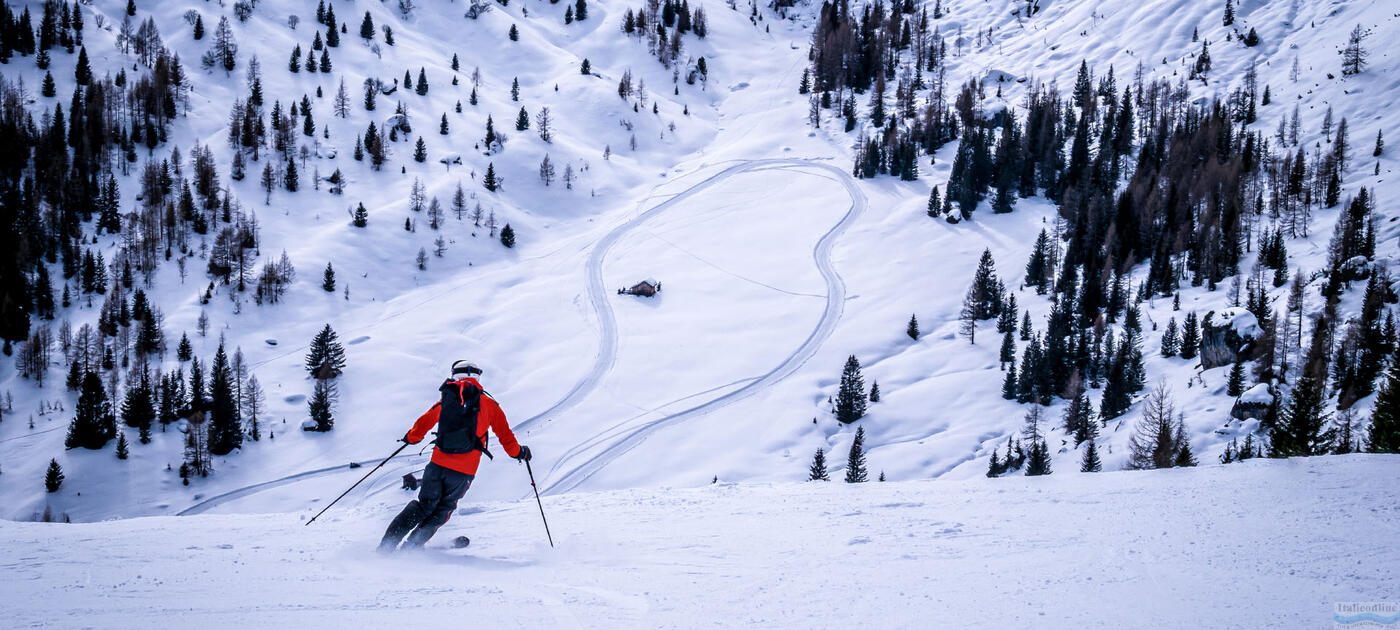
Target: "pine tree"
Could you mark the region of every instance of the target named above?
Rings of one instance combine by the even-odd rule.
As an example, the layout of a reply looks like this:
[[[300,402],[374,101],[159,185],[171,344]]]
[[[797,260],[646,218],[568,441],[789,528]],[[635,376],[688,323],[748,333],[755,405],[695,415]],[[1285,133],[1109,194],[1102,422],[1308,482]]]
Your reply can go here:
[[[418,95],[422,96],[427,94],[429,90],[429,85],[426,77],[425,68],[420,67],[420,70],[415,87],[415,91]]]
[[[512,23],[508,31],[508,39],[511,41],[518,41],[519,37],[518,27]]]
[[[1245,386],[1245,373],[1242,361],[1237,360],[1233,365],[1229,373],[1227,384],[1227,395],[1239,397],[1244,392]]]
[[[1011,332],[1015,332],[1017,324],[1018,307],[1014,294],[1007,294],[1005,302],[1001,307],[997,320],[996,331],[1002,333]]]
[[[334,397],[334,391],[332,385],[326,380],[317,380],[313,389],[313,394],[308,403],[309,417],[314,422],[314,426],[308,428],[309,431],[326,432],[332,430],[334,425],[333,409]]]
[[[120,460],[126,460],[129,456],[129,445],[125,435],[124,431],[118,431],[117,445],[115,451],[116,458]]]
[[[500,241],[502,245],[508,248],[513,248],[516,242],[515,232],[508,222],[502,229],[500,233]]]
[[[489,161],[487,170],[483,180],[483,187],[490,192],[495,192],[499,187],[499,183],[494,168],[494,163]]]
[[[336,289],[335,273],[331,264],[328,262],[323,274],[323,281],[321,286],[323,290],[329,293],[333,293]]]
[[[1211,70],[1212,63],[1208,47],[1208,41],[1203,41],[1201,52],[1198,54],[1194,68],[1194,74],[1197,75],[1205,74]]]
[[[866,414],[866,395],[859,362],[854,355],[850,355],[844,366],[837,395],[836,408],[836,419],[843,424],[848,424],[858,420]]]
[[[1326,397],[1323,383],[1317,378],[1305,373],[1295,384],[1290,399],[1279,416],[1279,426],[1274,429],[1272,439],[1273,455],[1277,457],[1322,455],[1331,452],[1336,430],[1329,426],[1330,413],[1326,412]]]
[[[214,36],[213,52],[216,59],[226,72],[231,72],[236,65],[237,47],[231,28],[226,16],[222,16],[218,24]]]
[[[1223,26],[1229,27],[1235,22],[1235,13],[1233,4],[1233,0],[1226,0],[1223,19]]]
[[[363,203],[359,203],[353,215],[352,223],[355,227],[362,228],[367,226],[368,213]]]
[[[287,167],[283,178],[284,186],[288,192],[296,192],[299,187],[299,176],[295,165],[297,160],[290,158],[287,162]]]
[[[995,478],[1005,472],[1005,465],[1000,461],[998,451],[993,449],[986,474],[987,478]]]
[[[489,113],[485,125],[485,134],[483,139],[483,143],[490,151],[490,146],[497,142],[497,137],[494,128],[493,118]]]
[[[1382,131],[1378,130],[1374,148],[1373,152],[1373,156],[1377,157],[1382,155],[1384,145]]]
[[[1173,463],[1174,467],[1195,467],[1198,463],[1194,455],[1191,450],[1189,441],[1183,437],[1179,441],[1179,448]]]
[[[1355,432],[1357,425],[1354,408],[1347,408],[1339,412],[1335,423],[1336,439],[1333,453],[1341,455],[1359,451],[1359,443],[1356,439]]]
[[[869,402],[876,403],[880,401],[880,392],[878,384],[878,381],[873,381],[871,389],[869,395]]]
[[[1014,333],[1008,329],[1003,335],[999,353],[999,361],[1003,369],[1009,362],[1014,368],[1015,356],[1015,348]]]
[[[328,323],[313,339],[305,361],[305,365],[310,375],[320,381],[337,377],[342,373],[346,364],[343,346],[339,343],[337,335]]]
[[[1003,301],[1001,284],[997,277],[995,270],[995,264],[990,249],[984,249],[976,271],[971,289],[974,297],[975,318],[981,320],[989,319],[999,314]]]
[[[845,476],[845,483],[862,483],[868,481],[868,475],[866,467],[863,447],[864,431],[863,427],[859,427],[854,438],[849,452]]]
[[[911,316],[906,329],[906,333],[911,339],[916,340],[920,337],[920,333],[916,315],[911,314]]]
[[[1009,400],[1014,400],[1018,398],[1019,382],[1016,364],[1011,362],[1003,383],[1002,394],[1003,398]]]
[[[1338,170],[1346,170],[1348,163],[1348,153],[1350,148],[1347,117],[1343,117],[1338,124],[1335,137],[1333,141],[1333,154],[1336,164]]]
[[[87,85],[92,81],[93,76],[87,53],[85,47],[81,47],[79,51],[78,59],[75,68],[75,80],[78,85]]]
[[[1153,469],[1168,468],[1173,465],[1177,454],[1177,437],[1175,423],[1175,408],[1171,394],[1164,383],[1159,383],[1143,404],[1143,414],[1129,440],[1130,451],[1127,466],[1131,469]]]
[[[177,359],[183,362],[188,361],[192,358],[193,354],[192,346],[188,337],[187,333],[182,333],[181,341],[179,343],[177,347]]]
[[[424,139],[420,136],[416,141],[413,159],[417,162],[421,163],[425,161],[427,157],[427,151]]]
[[[242,403],[249,429],[248,434],[254,441],[259,441],[261,437],[261,431],[259,419],[265,408],[265,395],[255,375],[249,375],[245,384],[241,391]]]
[[[359,35],[362,39],[369,40],[373,39],[375,31],[373,21],[369,12],[370,11],[366,11],[360,27]]]
[[[224,347],[220,343],[210,368],[209,399],[209,430],[210,434],[209,451],[215,455],[225,455],[242,446],[243,439],[242,424],[234,391],[234,379]]]
[[[1095,420],[1095,415],[1092,403],[1089,398],[1086,390],[1076,382],[1073,387],[1077,394],[1073,396],[1065,412],[1063,422],[1065,431],[1074,436],[1076,446],[1086,441],[1092,441],[1098,434],[1098,424]]]
[[[808,481],[829,481],[829,475],[827,470],[826,461],[823,449],[819,448],[815,452],[813,461],[809,468],[809,474]]]
[[[1238,447],[1236,443],[1236,439],[1232,439],[1232,441],[1227,445],[1220,458],[1221,464],[1227,464],[1237,460]]]
[[[56,493],[61,487],[65,477],[61,467],[55,459],[52,459],[46,471],[44,485],[48,493]]]
[[[197,15],[195,21],[192,31],[192,38],[197,41],[202,39],[204,35],[204,27],[201,15]]]
[[[586,0],[576,0],[574,7],[575,18],[578,22],[587,19],[588,13]]]
[[[969,289],[966,295],[959,313],[959,318],[960,322],[959,333],[969,339],[970,344],[975,344],[975,336],[977,316],[979,311],[977,303],[978,301],[976,286],[972,285]]]
[[[1367,51],[1363,48],[1362,43],[1369,33],[1358,23],[1349,35],[1348,42],[1342,53],[1342,74],[1347,76],[1359,74],[1367,64]]]
[[[1374,453],[1400,453],[1400,349],[1392,356],[1388,373],[1377,395],[1372,415],[1367,445],[1367,451]]]
[[[1100,472],[1102,469],[1102,463],[1097,451],[1096,440],[1088,440],[1081,462],[1081,472]]]
[[[105,389],[98,374],[92,371],[87,371],[82,379],[75,408],[75,416],[71,422],[65,444],[67,448],[81,447],[96,450],[105,446],[108,441],[115,437],[116,429]]]
[[[1189,312],[1186,317],[1181,339],[1180,356],[1186,359],[1191,359],[1195,358],[1199,349],[1200,341],[1200,332],[1197,318],[1195,312]]]
[[[149,432],[156,415],[156,411],[150,382],[148,376],[143,372],[141,380],[128,386],[125,397],[121,406],[121,415],[124,425],[138,429],[141,443],[150,443]]]
[[[1177,324],[1175,318],[1171,317],[1165,329],[1161,341],[1161,355],[1165,357],[1171,357],[1176,355],[1179,351],[1181,342]]]
[[[1047,443],[1043,439],[1033,441],[1030,453],[1026,465],[1025,474],[1028,476],[1040,476],[1052,474],[1051,464]]]
[[[1050,276],[1054,274],[1051,265],[1051,250],[1049,236],[1046,230],[1042,229],[1033,247],[1032,253],[1026,264],[1025,273],[1025,281],[1027,285],[1035,287],[1037,294],[1044,295],[1048,290]]]

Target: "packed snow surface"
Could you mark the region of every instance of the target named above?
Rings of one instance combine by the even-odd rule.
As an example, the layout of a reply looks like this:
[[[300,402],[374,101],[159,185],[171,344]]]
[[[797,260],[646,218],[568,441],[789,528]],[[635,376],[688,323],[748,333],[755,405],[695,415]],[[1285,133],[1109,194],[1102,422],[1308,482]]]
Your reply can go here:
[[[73,525],[0,522],[0,561],[7,578],[0,610],[10,628],[53,624],[145,628],[198,619],[201,627],[427,627],[610,628],[725,627],[837,628],[853,624],[884,628],[1104,627],[1109,628],[1298,628],[1330,625],[1334,603],[1393,599],[1400,585],[1400,549],[1392,542],[1400,531],[1400,456],[1353,455],[1328,458],[1265,460],[1190,469],[955,481],[840,483],[719,484],[689,489],[640,489],[548,496],[545,507],[557,546],[549,548],[534,500],[464,504],[426,550],[382,557],[373,549],[397,502],[337,511],[304,528],[309,513],[146,518]],[[525,470],[489,471],[524,487]],[[468,549],[450,549],[452,537],[465,534],[473,540]]]

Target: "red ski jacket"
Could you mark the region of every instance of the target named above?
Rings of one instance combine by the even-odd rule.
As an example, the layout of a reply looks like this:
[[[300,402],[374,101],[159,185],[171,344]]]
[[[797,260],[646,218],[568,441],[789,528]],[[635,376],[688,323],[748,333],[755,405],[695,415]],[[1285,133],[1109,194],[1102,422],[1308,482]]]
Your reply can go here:
[[[508,456],[515,457],[520,454],[520,447],[498,403],[483,390],[481,397],[476,429],[476,435],[485,437],[488,428],[495,433]],[[435,447],[431,457],[433,463],[455,471],[474,476],[477,471],[482,453],[478,450],[457,454],[445,453]],[[438,422],[441,402],[437,402],[429,410],[419,417],[405,437],[410,444],[418,444]],[[458,381],[472,384],[482,390],[480,383],[474,378],[466,378]]]

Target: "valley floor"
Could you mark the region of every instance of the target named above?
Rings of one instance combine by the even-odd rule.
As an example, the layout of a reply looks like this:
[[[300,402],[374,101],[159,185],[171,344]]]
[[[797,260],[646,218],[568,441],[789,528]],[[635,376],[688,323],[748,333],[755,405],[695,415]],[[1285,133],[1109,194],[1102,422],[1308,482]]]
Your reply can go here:
[[[1330,624],[1335,603],[1394,600],[1400,589],[1400,548],[1393,544],[1400,527],[1400,456],[1353,455],[1156,471],[882,483],[724,484],[685,490],[643,489],[548,496],[545,505],[558,547],[549,548],[533,500],[463,505],[428,550],[384,558],[373,550],[383,526],[398,508],[397,500],[333,511],[308,528],[301,525],[310,514],[159,517],[69,525],[0,521],[0,564],[6,576],[0,614],[8,627],[171,627],[196,621],[203,627],[385,627],[413,623],[522,628],[713,627],[1022,627],[1211,628],[1322,627]],[[524,472],[498,465],[487,473],[526,482]],[[447,549],[451,537],[466,534],[474,540],[466,550]]]

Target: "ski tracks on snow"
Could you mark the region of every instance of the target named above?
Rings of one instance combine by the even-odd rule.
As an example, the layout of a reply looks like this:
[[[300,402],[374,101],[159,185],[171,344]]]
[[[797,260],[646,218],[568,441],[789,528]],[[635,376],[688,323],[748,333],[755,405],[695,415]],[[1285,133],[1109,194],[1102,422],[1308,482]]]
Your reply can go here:
[[[829,164],[799,159],[766,159],[740,162],[717,173],[613,229],[601,240],[590,255],[588,267],[589,297],[598,316],[601,330],[599,352],[589,377],[579,384],[591,391],[616,362],[617,344],[616,320],[602,278],[602,264],[612,247],[627,234],[652,218],[737,174],[768,170],[796,171],[833,180],[843,185],[852,202],[848,211],[813,247],[814,261],[826,284],[826,302],[821,318],[806,339],[775,368],[739,388],[697,405],[630,427],[608,429],[616,438],[600,450],[593,451],[601,435],[581,443],[563,454],[546,476],[554,480],[546,485],[544,493],[569,491],[590,478],[612,461],[634,448],[657,429],[716,411],[757,393],[790,375],[810,359],[830,335],[841,317],[846,299],[846,285],[831,263],[831,251],[836,240],[867,208],[867,200],[852,177],[843,170]],[[565,463],[582,457],[586,459],[565,469]],[[571,403],[572,392],[560,404]]]

